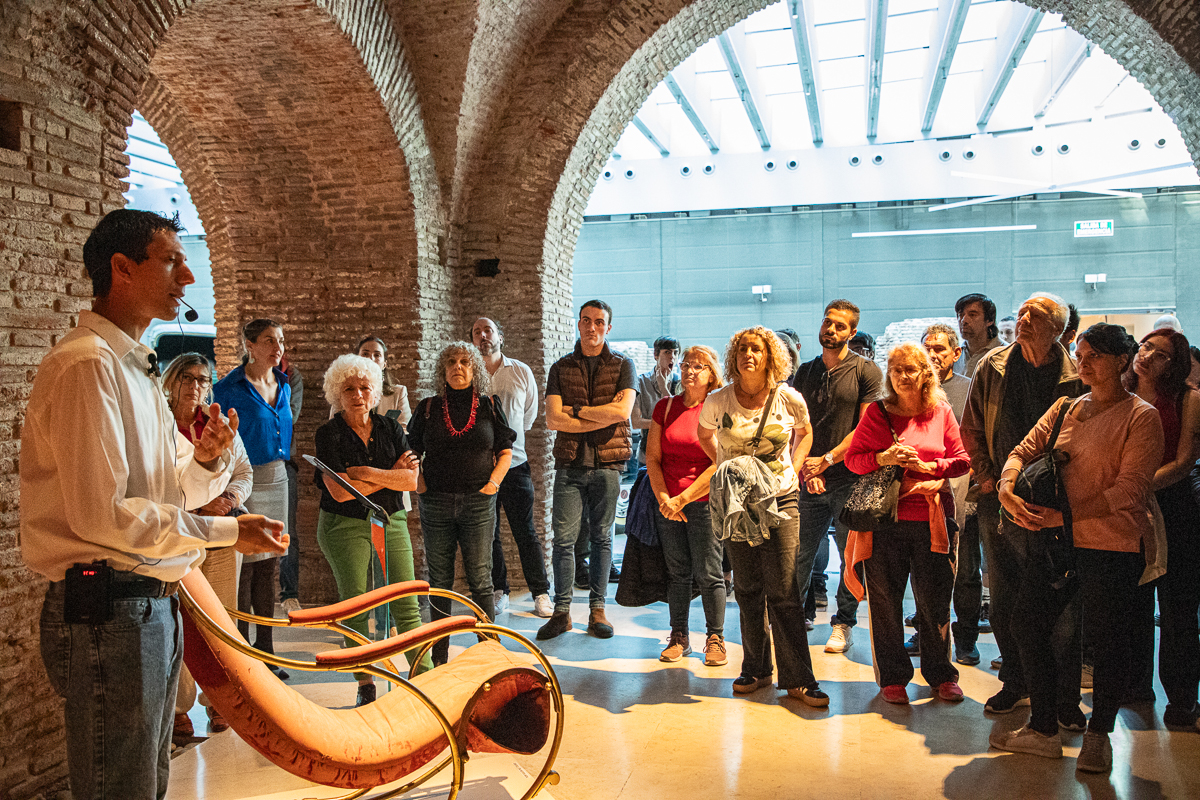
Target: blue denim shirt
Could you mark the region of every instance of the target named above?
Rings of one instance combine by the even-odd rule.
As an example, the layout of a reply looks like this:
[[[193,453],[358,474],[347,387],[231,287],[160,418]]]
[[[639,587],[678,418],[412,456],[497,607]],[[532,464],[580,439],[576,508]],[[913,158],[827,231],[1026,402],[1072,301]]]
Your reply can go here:
[[[231,407],[237,411],[239,419],[239,430],[251,464],[257,466],[277,460],[289,460],[292,438],[293,420],[290,407],[291,391],[287,376],[277,367],[274,372],[279,385],[274,407],[270,406],[248,381],[243,366],[238,366],[215,384],[213,389],[215,401],[220,404],[223,411]]]

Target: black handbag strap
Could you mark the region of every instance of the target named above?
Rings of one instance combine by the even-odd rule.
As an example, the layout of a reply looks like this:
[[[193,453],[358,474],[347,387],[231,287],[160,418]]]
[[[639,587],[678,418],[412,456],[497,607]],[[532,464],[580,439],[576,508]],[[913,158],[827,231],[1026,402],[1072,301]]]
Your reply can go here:
[[[1046,445],[1045,452],[1049,454],[1053,451],[1064,419],[1074,407],[1078,400],[1077,399],[1069,403],[1064,403],[1061,407],[1054,424],[1049,438]]]
[[[894,443],[898,444],[899,440],[890,417],[890,415],[887,411],[884,402],[879,399],[876,403],[889,428]]]
[[[750,442],[751,453],[756,452],[763,434],[768,416],[773,407],[774,400],[780,386],[777,383],[772,389],[763,408],[759,425],[755,435]]]

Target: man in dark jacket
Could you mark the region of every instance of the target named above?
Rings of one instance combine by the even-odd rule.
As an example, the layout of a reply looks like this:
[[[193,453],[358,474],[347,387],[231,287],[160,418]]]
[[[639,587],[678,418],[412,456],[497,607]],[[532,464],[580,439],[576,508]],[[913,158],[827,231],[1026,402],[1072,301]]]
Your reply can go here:
[[[548,372],[546,396],[546,428],[558,432],[554,445],[555,469],[552,526],[554,537],[552,561],[555,589],[553,616],[537,633],[537,639],[551,639],[571,629],[570,609],[575,571],[575,545],[580,533],[582,510],[587,507],[591,547],[588,632],[600,639],[614,635],[604,611],[611,558],[611,533],[619,491],[620,472],[632,453],[630,415],[636,395],[634,390],[635,372],[633,361],[609,348],[605,340],[612,327],[612,309],[600,299],[583,304],[578,321],[579,339],[573,352],[556,361]]]

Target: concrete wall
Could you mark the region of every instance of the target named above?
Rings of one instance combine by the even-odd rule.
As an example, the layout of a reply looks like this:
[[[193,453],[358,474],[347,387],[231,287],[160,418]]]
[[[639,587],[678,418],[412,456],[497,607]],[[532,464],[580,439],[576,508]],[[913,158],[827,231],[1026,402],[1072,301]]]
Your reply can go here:
[[[951,315],[956,298],[980,290],[995,300],[1002,317],[1037,289],[1058,293],[1086,314],[1177,309],[1186,330],[1200,339],[1200,316],[1195,277],[1200,271],[1200,205],[1184,205],[1200,194],[1149,194],[1143,199],[1096,198],[995,203],[932,213],[919,206],[597,222],[584,222],[575,254],[575,308],[591,297],[602,297],[614,307],[614,337],[650,341],[664,333],[721,349],[735,330],[754,324],[793,328],[801,335],[804,359],[816,356],[816,335],[825,303],[844,296],[862,308],[861,329],[878,336],[888,324],[906,318]],[[1036,224],[1037,230],[941,235],[852,238],[854,232],[1015,225]],[[1113,237],[1074,238],[1074,221],[1113,219]],[[1084,274],[1107,272],[1107,282],[1093,291],[1084,286]],[[765,304],[750,292],[753,285],[770,284],[773,290]]]

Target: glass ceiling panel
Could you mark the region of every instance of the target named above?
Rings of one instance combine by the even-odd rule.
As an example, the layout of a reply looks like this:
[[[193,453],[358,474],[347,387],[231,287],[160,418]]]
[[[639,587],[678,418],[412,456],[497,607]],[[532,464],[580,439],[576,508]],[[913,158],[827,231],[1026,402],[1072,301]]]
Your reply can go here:
[[[894,4],[889,3],[889,15],[886,32],[885,47],[886,51],[895,51],[929,47],[937,11],[895,15]]]
[[[712,102],[719,121],[719,143],[722,149],[731,152],[761,152],[756,133],[750,123],[740,99],[724,99]]]
[[[823,95],[825,139],[825,145],[838,146],[864,143],[866,134],[865,109],[865,89],[861,86],[825,91]]]
[[[751,35],[747,37],[747,44],[755,51],[757,65],[760,69],[777,65],[788,64],[795,65],[797,60],[793,37],[790,28],[783,30],[776,30]]]
[[[813,147],[806,109],[802,95],[788,95],[771,98],[771,126],[769,130],[773,149],[809,149]]]
[[[814,24],[820,26],[850,20],[865,20],[865,0],[838,0],[831,2],[817,0],[814,4]]]
[[[833,61],[819,61],[819,87],[826,93],[852,86],[863,86],[865,81],[865,56],[860,55],[852,58],[844,58]]]
[[[936,10],[938,7],[938,0],[889,0],[888,8],[889,12],[889,16],[908,14],[915,12],[930,10]]]
[[[923,78],[928,67],[929,54],[925,48],[900,52],[887,53],[884,57],[883,68],[883,80],[885,84],[893,82]]]
[[[744,30],[748,33],[759,31],[775,29],[790,29],[790,20],[788,11],[785,3],[776,3],[753,14],[744,21]]]
[[[803,92],[802,78],[795,63],[791,64],[759,69],[758,74],[759,84],[763,93],[768,96],[787,94],[798,94]],[[798,101],[804,103],[803,99]]]
[[[865,20],[846,22],[819,27],[814,30],[817,56],[822,61],[864,54],[866,25]]]
[[[918,78],[890,83],[885,83],[880,98],[880,118],[877,140],[885,142],[892,141],[901,141],[913,138],[913,132],[919,128],[921,121],[923,80]]]
[[[960,39],[963,43],[985,39],[995,39],[1001,22],[1007,20],[1011,12],[1007,6],[1007,2],[996,2],[992,0],[983,0],[972,4],[967,15]]]

